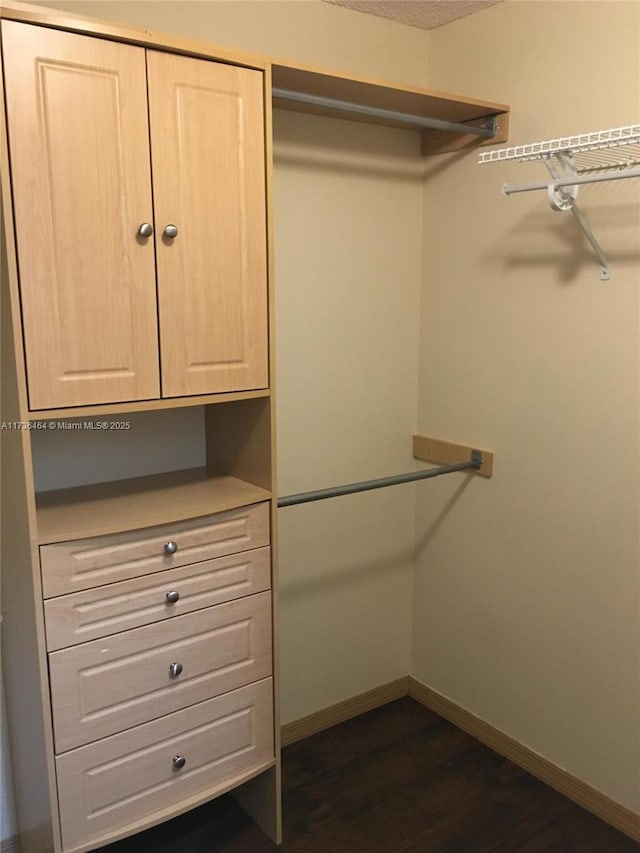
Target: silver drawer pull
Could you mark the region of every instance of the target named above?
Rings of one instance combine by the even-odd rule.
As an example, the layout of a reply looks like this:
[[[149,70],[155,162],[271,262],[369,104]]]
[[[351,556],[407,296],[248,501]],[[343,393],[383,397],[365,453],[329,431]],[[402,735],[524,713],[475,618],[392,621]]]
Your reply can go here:
[[[164,550],[166,554],[172,555],[176,553],[178,549],[177,543],[173,541],[168,541],[164,546]]]
[[[182,673],[183,669],[183,665],[178,662],[174,662],[170,664],[169,670],[170,678],[176,678]]]
[[[173,224],[168,224],[164,229],[163,234],[164,238],[173,239],[177,236],[178,232],[177,227]]]
[[[178,591],[173,590],[166,593],[166,600],[167,604],[174,604],[180,599],[180,595]]]
[[[151,224],[147,223],[142,223],[139,228],[138,233],[139,236],[145,238],[152,236],[153,232],[153,228]]]
[[[186,758],[180,755],[175,755],[172,760],[173,767],[178,770],[183,768],[186,763]]]

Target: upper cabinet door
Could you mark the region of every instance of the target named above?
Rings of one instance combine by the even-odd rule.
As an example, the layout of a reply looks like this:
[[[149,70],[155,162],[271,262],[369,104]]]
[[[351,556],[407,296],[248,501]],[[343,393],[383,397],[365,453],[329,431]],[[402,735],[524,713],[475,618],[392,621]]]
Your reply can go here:
[[[207,61],[151,51],[147,55],[156,237],[162,380],[162,394],[168,397],[263,388],[268,387],[268,353],[264,114],[263,73]]]
[[[156,300],[153,239],[137,237],[141,223],[153,223],[150,173],[144,49],[9,21],[2,24],[11,166],[30,409],[42,409],[159,397]]]

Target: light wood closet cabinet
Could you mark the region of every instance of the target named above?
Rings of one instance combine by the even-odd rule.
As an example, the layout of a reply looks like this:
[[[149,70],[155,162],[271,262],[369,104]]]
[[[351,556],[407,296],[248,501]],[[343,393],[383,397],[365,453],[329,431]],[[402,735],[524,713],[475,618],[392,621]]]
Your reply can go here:
[[[29,404],[35,410],[260,389],[268,387],[264,111],[263,75],[260,71],[9,21],[3,27],[6,96]]]
[[[266,65],[144,45],[120,32],[109,38],[91,25],[54,29],[18,8],[12,21],[1,8],[5,131],[0,159],[6,248],[2,255],[3,336],[2,524],[3,660],[11,726],[22,853],[79,853],[103,846],[230,791],[275,839],[279,837],[277,690],[274,646],[273,459],[268,259],[269,113]],[[76,430],[118,428],[142,414],[148,434],[122,431],[109,451],[102,477],[39,485],[55,458],[42,430],[63,435],[80,471],[92,452]],[[154,457],[153,472],[138,477],[117,459],[121,453],[134,465],[140,442],[150,443],[172,408],[192,425],[185,436],[177,427]],[[179,470],[163,456],[181,458],[194,440],[202,465]],[[117,465],[120,480],[107,469]]]

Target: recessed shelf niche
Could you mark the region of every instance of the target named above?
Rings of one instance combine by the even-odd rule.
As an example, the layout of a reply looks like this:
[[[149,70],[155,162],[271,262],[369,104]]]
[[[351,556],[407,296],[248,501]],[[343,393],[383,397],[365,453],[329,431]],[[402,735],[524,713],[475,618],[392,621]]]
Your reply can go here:
[[[120,417],[53,420],[32,431],[37,510],[38,539],[41,544],[164,523],[172,519],[196,517],[269,499],[271,437],[268,399],[255,399],[209,406],[133,413]]]

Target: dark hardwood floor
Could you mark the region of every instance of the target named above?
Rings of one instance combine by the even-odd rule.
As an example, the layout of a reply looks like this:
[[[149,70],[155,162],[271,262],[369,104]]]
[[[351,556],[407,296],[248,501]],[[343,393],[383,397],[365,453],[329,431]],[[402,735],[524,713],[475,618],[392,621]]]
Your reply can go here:
[[[224,797],[147,832],[102,849],[107,853],[324,853],[524,853],[639,853],[640,846],[409,698],[404,698],[286,748],[283,753],[284,844],[279,848],[272,844],[229,797]]]

